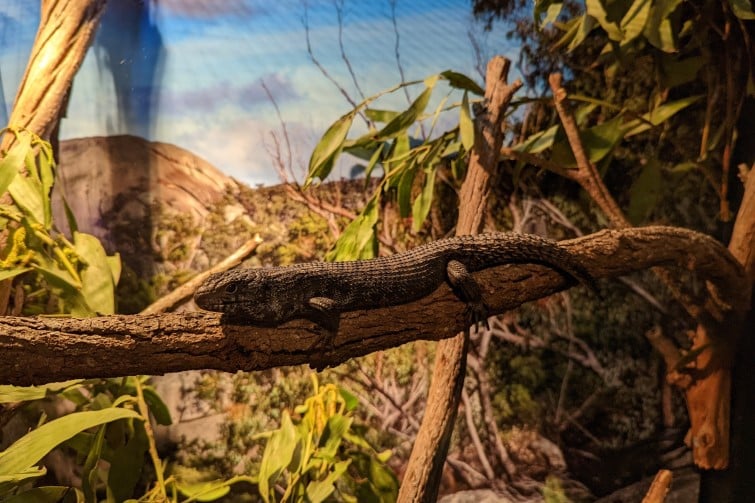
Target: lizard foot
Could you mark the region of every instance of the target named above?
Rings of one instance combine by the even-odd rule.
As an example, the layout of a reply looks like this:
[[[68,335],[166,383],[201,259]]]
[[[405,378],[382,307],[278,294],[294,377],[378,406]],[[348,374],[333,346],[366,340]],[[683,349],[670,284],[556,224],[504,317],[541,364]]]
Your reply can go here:
[[[474,302],[468,302],[465,311],[465,316],[467,323],[467,334],[469,335],[472,326],[476,328],[482,323],[488,331],[490,328],[488,321],[489,314],[489,308],[482,300]]]

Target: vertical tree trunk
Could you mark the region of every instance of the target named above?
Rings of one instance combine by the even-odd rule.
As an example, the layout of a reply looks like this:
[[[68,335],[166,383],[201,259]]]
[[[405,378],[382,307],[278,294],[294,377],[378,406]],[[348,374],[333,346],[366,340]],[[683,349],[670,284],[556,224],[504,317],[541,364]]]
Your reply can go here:
[[[459,404],[465,375],[468,337],[463,333],[453,338],[440,341],[437,347],[434,371],[424,416],[409,459],[398,497],[399,502],[436,502],[442,473]],[[506,109],[513,95],[523,85],[518,81],[511,85],[506,84],[510,61],[497,55],[488,64],[486,78],[486,108],[475,120],[475,141],[470,157],[468,172],[460,192],[459,215],[456,230],[457,235],[476,234],[481,231],[490,188],[490,181],[498,162],[503,139],[503,120]]]
[[[107,0],[42,0],[40,23],[23,79],[20,85],[9,120],[9,125],[28,129],[48,140],[58,123],[74,76],[82,62],[97,28]],[[6,149],[12,140],[12,135],[6,135],[3,139],[2,148]]]

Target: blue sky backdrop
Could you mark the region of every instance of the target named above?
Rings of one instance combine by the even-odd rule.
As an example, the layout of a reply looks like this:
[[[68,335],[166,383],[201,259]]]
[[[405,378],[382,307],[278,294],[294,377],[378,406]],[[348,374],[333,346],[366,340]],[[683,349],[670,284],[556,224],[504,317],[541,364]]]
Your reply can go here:
[[[178,145],[210,161],[221,170],[249,184],[274,183],[279,180],[265,145],[270,143],[270,132],[280,130],[274,107],[260,84],[265,83],[273,94],[294,143],[297,165],[305,165],[312,148],[326,127],[351,107],[334,85],[326,79],[307,54],[305,23],[309,26],[311,48],[320,62],[357,102],[361,98],[339,50],[339,26],[346,53],[363,93],[370,96],[401,81],[396,59],[396,40],[392,12],[398,32],[398,51],[406,80],[421,79],[447,69],[455,69],[481,81],[470,33],[478,39],[485,59],[498,52],[517,60],[501,29],[488,33],[472,18],[470,0],[143,0],[110,0],[94,43],[76,77],[66,119],[61,124],[61,139],[120,134],[132,134]],[[36,33],[39,16],[39,0],[3,0],[0,4],[0,119],[5,124]],[[406,97],[402,92],[382,103],[380,107],[406,108]]]

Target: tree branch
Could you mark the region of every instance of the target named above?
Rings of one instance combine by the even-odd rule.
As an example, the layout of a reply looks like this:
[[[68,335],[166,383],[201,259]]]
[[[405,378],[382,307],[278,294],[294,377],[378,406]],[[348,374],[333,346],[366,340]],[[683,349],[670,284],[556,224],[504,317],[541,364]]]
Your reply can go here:
[[[142,316],[113,316],[85,319],[0,317],[0,377],[0,383],[20,385],[38,384],[75,378],[111,377],[142,374],[154,375],[191,369],[213,369],[231,372],[261,370],[280,366],[306,364],[315,352],[313,347],[320,337],[319,328],[306,321],[291,322],[276,328],[264,328],[224,324],[217,313],[192,313]],[[577,254],[593,276],[600,278],[621,275],[659,265],[691,269],[714,285],[721,303],[733,317],[749,306],[749,288],[741,267],[721,244],[709,237],[689,230],[666,227],[648,227],[605,231],[561,243],[572,252]],[[417,340],[435,340],[452,337],[465,328],[465,307],[445,284],[431,295],[415,302],[389,308],[344,313],[333,348],[317,359],[336,365],[349,359]],[[547,266],[525,264],[500,266],[476,273],[493,316],[570,286],[570,280]]]

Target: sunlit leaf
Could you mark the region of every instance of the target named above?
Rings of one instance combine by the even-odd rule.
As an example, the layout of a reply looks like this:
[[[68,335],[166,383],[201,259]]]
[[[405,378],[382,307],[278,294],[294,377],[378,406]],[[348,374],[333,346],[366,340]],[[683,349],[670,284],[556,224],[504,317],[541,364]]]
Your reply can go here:
[[[88,306],[99,314],[104,315],[115,314],[115,284],[113,280],[113,272],[104,249],[97,238],[88,234],[77,232],[73,236],[76,253],[85,261],[86,265],[81,273],[82,287],[81,292]]]
[[[407,110],[394,117],[385,127],[376,134],[376,138],[380,141],[385,141],[389,139],[394,138],[402,134],[413,124],[414,124],[419,116],[426,108],[432,93],[432,87],[427,87],[414,101]]]
[[[388,110],[384,110],[368,108],[365,110],[365,114],[368,118],[374,122],[383,123],[387,123],[394,119],[400,112]]]
[[[513,149],[517,151],[533,153],[539,153],[551,147],[558,131],[559,127],[557,124],[544,131],[540,131],[527,138],[522,142],[516,145]]]
[[[15,177],[8,187],[8,191],[11,195],[15,204],[22,210],[27,217],[39,224],[45,224],[46,220],[45,204],[42,186],[40,182],[34,178],[28,176],[20,175]]]
[[[259,474],[259,491],[264,501],[268,502],[270,497],[273,493],[273,488],[276,481],[285,468],[291,463],[297,445],[296,430],[287,411],[284,411],[281,421],[281,425],[279,429],[275,431],[268,441],[260,463]]]
[[[467,152],[471,151],[474,143],[474,127],[469,104],[467,92],[465,92],[463,96],[462,103],[460,109],[459,128],[462,145]]]
[[[41,399],[53,394],[66,391],[85,381],[82,379],[76,379],[57,383],[52,383],[41,386],[32,386],[24,387],[8,385],[0,385],[0,403],[11,403]]]
[[[634,0],[631,6],[621,20],[621,28],[624,33],[620,44],[624,45],[630,42],[636,38],[642,33],[647,22],[652,0]]]
[[[309,171],[305,182],[305,186],[311,184],[315,178],[324,179],[328,176],[343,146],[345,140],[354,118],[354,113],[353,111],[340,118],[332,124],[315,147],[311,156],[309,164]]]
[[[16,140],[8,153],[0,161],[0,195],[4,194],[13,180],[14,180],[23,166],[25,158],[31,150],[31,135],[26,132],[22,132],[17,135]],[[6,130],[0,130],[0,140],[3,137]]]
[[[441,77],[448,81],[449,85],[454,88],[467,91],[480,96],[484,96],[484,89],[479,86],[474,80],[463,74],[449,70],[440,73]]]
[[[332,261],[344,261],[371,258],[375,256],[377,245],[374,228],[378,219],[378,212],[377,195],[374,195],[369,201],[360,215],[355,219],[346,227],[336,243],[334,248],[326,255],[326,259]]]

